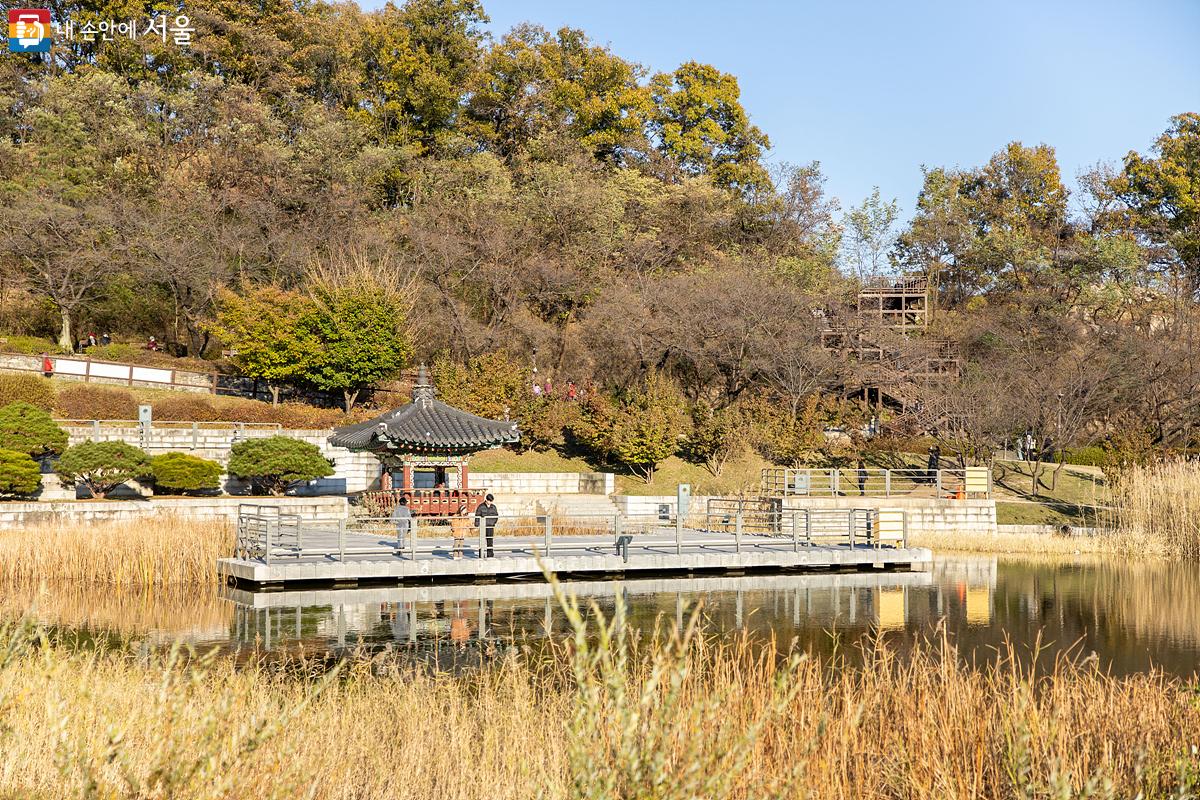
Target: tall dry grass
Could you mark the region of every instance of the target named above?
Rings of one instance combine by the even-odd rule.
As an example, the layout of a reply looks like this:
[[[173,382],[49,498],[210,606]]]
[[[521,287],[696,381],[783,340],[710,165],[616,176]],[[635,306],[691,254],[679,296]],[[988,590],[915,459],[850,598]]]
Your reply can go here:
[[[43,582],[68,582],[85,585],[112,585],[148,587],[212,584],[217,580],[215,569],[216,560],[233,552],[234,529],[231,523],[215,520],[202,520],[165,516],[139,521],[95,523],[47,523],[0,531],[0,584],[38,585]]]
[[[1132,552],[1156,552],[1164,555],[1192,560],[1200,559],[1200,463],[1193,461],[1171,461],[1142,466],[1133,466],[1123,471],[1114,489],[1111,507],[1102,521],[1104,526],[1123,548]]]
[[[1108,554],[1121,552],[1121,542],[1112,537],[1104,535],[1074,536],[1063,536],[1048,534],[999,534],[993,535],[963,532],[949,533],[922,533],[909,534],[909,545],[916,547],[924,547],[939,551],[951,551],[1008,554],[1059,556],[1086,554]]]
[[[0,635],[0,796],[140,798],[570,798],[923,798],[1194,797],[1200,777],[1200,707],[1188,685],[1155,673],[1119,679],[1064,660],[1051,674],[1034,677],[1010,657],[982,670],[964,666],[945,642],[937,642],[902,660],[878,642],[861,668],[796,656],[785,658],[743,640],[723,644],[693,636],[626,641],[620,606],[616,617],[590,629],[575,610],[576,637],[558,647],[546,663],[512,653],[488,669],[455,676],[405,669],[385,656],[349,662],[330,676],[304,665],[238,668],[226,661],[69,649],[38,640],[35,631],[9,628]]]

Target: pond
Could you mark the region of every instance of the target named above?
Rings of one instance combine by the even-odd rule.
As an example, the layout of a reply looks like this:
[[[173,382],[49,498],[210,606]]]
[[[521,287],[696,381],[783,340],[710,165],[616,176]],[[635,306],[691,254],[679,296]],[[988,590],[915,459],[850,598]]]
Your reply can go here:
[[[1195,565],[1082,558],[1065,559],[944,555],[926,572],[820,574],[656,579],[565,584],[569,590],[611,614],[619,591],[627,603],[631,625],[643,629],[677,624],[698,607],[704,629],[718,636],[746,632],[823,654],[838,652],[853,660],[858,644],[877,633],[900,652],[944,629],[964,660],[988,661],[1010,643],[1019,655],[1049,665],[1064,649],[1080,659],[1095,655],[1102,667],[1120,675],[1155,667],[1188,678],[1200,670],[1200,572]],[[255,593],[226,588],[202,593],[149,595],[67,590],[7,594],[0,607],[10,615],[31,606],[42,622],[89,637],[130,638],[147,647],[181,640],[201,647],[215,646],[239,658],[262,652],[408,651],[431,663],[453,666],[484,659],[512,645],[565,635],[570,627],[545,583],[511,583],[485,586],[440,586]]]

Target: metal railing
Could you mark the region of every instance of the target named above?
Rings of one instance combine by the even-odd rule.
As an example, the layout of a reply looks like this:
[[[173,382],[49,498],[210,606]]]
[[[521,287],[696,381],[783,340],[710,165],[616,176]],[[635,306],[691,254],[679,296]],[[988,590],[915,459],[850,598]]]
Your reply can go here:
[[[822,497],[859,496],[888,497],[910,495],[925,495],[943,499],[990,498],[992,489],[991,472],[987,467],[930,470],[913,468],[901,469],[866,468],[847,467],[818,469],[802,468],[767,468],[762,471],[762,492],[768,496],[799,496]]]
[[[639,515],[503,516],[494,519],[491,538],[486,525],[472,517],[411,517],[404,524],[387,517],[330,517],[302,518],[268,505],[242,504],[239,509],[234,557],[270,563],[277,560],[316,558],[338,560],[389,556],[412,560],[427,558],[524,558],[555,555],[563,556],[622,555],[627,561],[631,551],[660,555],[702,551],[765,552],[819,545],[881,546],[887,543],[907,546],[907,516],[903,510],[865,509],[801,509],[770,512],[734,511],[727,523],[708,511],[664,521],[656,514]]]

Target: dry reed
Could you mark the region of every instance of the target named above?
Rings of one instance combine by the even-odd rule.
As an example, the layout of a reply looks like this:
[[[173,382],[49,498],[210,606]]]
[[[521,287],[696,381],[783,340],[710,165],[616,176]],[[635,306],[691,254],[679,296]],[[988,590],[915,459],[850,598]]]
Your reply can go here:
[[[44,582],[66,582],[88,585],[115,585],[145,587],[214,583],[217,579],[215,565],[218,558],[233,553],[233,525],[225,521],[188,519],[167,516],[128,522],[35,524],[23,528],[0,530],[0,583],[38,585]]]
[[[965,532],[945,533],[922,533],[909,534],[909,545],[917,547],[924,547],[940,551],[951,551],[1008,554],[1049,555],[1106,554],[1122,552],[1121,542],[1113,537],[1102,535],[1063,536],[1050,534],[986,534]]]
[[[1193,461],[1171,461],[1142,466],[1133,466],[1122,472],[1115,488],[1111,508],[1101,522],[1123,548],[1132,552],[1154,552],[1193,560],[1200,559],[1200,463]]]
[[[331,678],[297,678],[304,664],[285,670],[139,656],[121,651],[79,651],[44,643],[31,646],[29,631],[10,632],[0,650],[0,702],[6,724],[0,732],[0,796],[184,798],[528,798],[825,797],[862,798],[1193,797],[1199,772],[1200,708],[1186,684],[1155,673],[1117,679],[1084,665],[1061,661],[1052,673],[1034,678],[1010,656],[991,668],[969,669],[943,641],[902,659],[877,642],[860,669],[807,657],[782,661],[744,639],[724,644],[702,639],[618,643],[619,619],[598,639],[585,634],[557,648],[548,666],[511,654],[489,669],[456,676],[409,671],[382,657],[353,662]]]

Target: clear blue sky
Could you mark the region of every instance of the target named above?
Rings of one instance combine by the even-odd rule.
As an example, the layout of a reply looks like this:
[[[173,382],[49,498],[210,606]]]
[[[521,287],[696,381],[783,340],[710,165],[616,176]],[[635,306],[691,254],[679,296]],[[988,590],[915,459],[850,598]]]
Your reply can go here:
[[[1099,160],[1116,161],[1131,149],[1146,150],[1176,112],[1200,111],[1200,0],[1144,0],[1119,3],[1102,0],[923,0],[752,2],[601,0],[483,0],[495,37],[525,20],[553,30],[564,25],[583,29],[592,39],[653,71],[667,71],[688,60],[704,61],[737,76],[750,118],[772,138],[770,161],[821,162],[831,192],[847,205],[859,202],[876,185],[910,212],[921,182],[920,165],[975,166],[1011,140],[1055,146],[1065,180]]]

